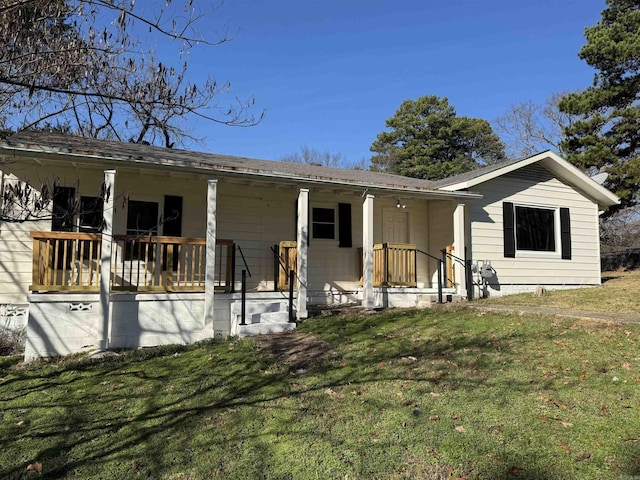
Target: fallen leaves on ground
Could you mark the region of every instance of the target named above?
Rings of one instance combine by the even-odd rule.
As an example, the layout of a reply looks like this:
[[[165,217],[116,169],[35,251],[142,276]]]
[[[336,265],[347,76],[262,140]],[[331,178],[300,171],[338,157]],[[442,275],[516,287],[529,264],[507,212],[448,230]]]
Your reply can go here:
[[[40,462],[36,462],[32,464],[29,464],[26,468],[27,472],[41,473],[42,471],[42,465]]]

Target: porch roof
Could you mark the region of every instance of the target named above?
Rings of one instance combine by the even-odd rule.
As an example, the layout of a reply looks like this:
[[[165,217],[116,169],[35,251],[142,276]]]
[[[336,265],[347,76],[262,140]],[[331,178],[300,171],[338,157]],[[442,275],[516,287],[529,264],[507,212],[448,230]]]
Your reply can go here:
[[[397,191],[447,197],[480,197],[480,195],[466,192],[450,192],[438,190],[431,181],[365,170],[353,170],[248,158],[159,147],[149,145],[94,139],[62,134],[45,132],[19,132],[0,140],[0,151],[7,155],[24,156],[62,160],[78,160],[118,167],[119,165],[193,172],[209,175],[264,177],[274,181],[312,183]]]

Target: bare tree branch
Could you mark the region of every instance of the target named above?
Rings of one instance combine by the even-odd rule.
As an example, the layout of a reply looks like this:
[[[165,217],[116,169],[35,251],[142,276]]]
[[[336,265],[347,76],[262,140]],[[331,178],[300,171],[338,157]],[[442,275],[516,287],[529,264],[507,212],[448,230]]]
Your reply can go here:
[[[150,10],[137,8],[132,0],[0,0],[0,40],[4,47],[0,52],[0,103],[3,107],[0,127],[14,131],[27,128],[42,128],[54,121],[75,133],[100,138],[125,138],[168,146],[191,137],[184,128],[186,118],[193,117],[225,125],[250,126],[259,122],[264,114],[253,115],[251,110],[255,103],[253,97],[243,102],[233,96],[223,107],[217,100],[230,92],[230,84],[208,79],[198,85],[187,81],[187,61],[179,67],[155,58],[153,50],[145,49],[142,42],[131,33],[145,27],[149,33],[176,43],[179,57],[186,55],[193,46],[214,46],[228,41],[228,26],[216,40],[201,37],[195,30],[197,24],[217,9],[202,11],[194,6],[194,0],[170,1],[160,3]]]
[[[558,107],[558,103],[566,92],[557,92],[547,99],[543,105],[528,101],[513,105],[506,113],[495,120],[496,129],[506,144],[508,153],[513,157],[528,156],[549,149],[562,153],[561,145],[564,129],[575,121],[577,117],[561,112]]]

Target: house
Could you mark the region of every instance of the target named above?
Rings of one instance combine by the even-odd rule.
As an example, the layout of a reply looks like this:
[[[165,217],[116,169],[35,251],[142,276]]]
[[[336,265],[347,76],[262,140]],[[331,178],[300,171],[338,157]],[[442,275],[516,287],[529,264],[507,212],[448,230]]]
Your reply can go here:
[[[0,224],[0,301],[6,322],[28,318],[26,358],[65,354],[89,348],[114,348],[191,342],[206,338],[274,331],[294,327],[292,320],[306,318],[310,306],[357,303],[369,308],[392,306],[425,306],[434,301],[472,294],[497,294],[534,288],[539,284],[556,287],[599,284],[598,210],[618,202],[615,196],[551,152],[435,182],[366,171],[336,169],[177,150],[45,133],[23,132],[0,141],[0,168],[4,195],[2,208],[6,221]]]
[[[475,199],[467,206],[468,226],[466,244],[470,250],[481,296],[510,294],[535,290],[537,286],[556,289],[600,284],[599,213],[608,207],[619,203],[619,198],[550,150],[526,158],[508,161],[435,182],[432,187],[445,191],[455,192],[472,191],[482,195],[482,199]]]

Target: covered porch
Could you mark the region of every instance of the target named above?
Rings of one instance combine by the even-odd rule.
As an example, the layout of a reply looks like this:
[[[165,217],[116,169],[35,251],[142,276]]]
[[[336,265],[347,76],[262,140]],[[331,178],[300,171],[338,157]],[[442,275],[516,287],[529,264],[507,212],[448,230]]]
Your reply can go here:
[[[424,306],[466,293],[464,268],[441,251],[453,248],[464,251],[464,204],[440,196],[403,197],[404,207],[398,207],[397,195],[381,192],[379,198],[352,188],[332,189],[257,181],[223,177],[194,183],[175,176],[174,192],[185,191],[179,229],[155,215],[150,225],[131,221],[132,203],[146,208],[152,198],[164,198],[151,190],[143,195],[129,195],[129,208],[117,208],[114,201],[119,195],[115,171],[104,172],[104,183],[109,194],[103,200],[101,233],[32,231],[33,250],[32,279],[29,289],[31,345],[28,355],[66,354],[86,348],[118,348],[170,343],[188,343],[208,338],[222,338],[294,328],[296,321],[307,318],[309,306],[355,304],[368,308]],[[128,185],[136,182],[136,174],[126,171],[119,175]],[[402,243],[382,240],[403,237],[416,243]],[[167,212],[167,194],[156,209]],[[236,193],[240,187],[248,189],[240,196]],[[331,207],[337,194],[339,198],[335,208]],[[184,236],[201,231],[206,235]]]

